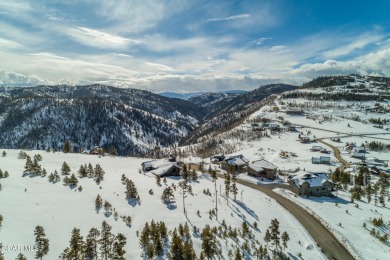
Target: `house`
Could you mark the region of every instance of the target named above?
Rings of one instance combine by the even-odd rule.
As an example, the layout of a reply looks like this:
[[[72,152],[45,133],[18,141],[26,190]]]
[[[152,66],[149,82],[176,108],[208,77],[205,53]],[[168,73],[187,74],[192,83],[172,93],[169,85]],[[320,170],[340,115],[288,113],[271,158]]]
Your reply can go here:
[[[275,123],[271,123],[268,125],[268,129],[270,129],[272,131],[280,131],[281,129],[280,125]]]
[[[332,141],[337,142],[341,142],[340,138],[333,137],[335,138],[331,138]]]
[[[233,167],[237,173],[242,173],[246,171],[247,166],[249,162],[243,155],[234,155],[236,156],[231,156],[223,161],[222,161],[221,165],[222,169],[226,170],[230,170],[232,166]]]
[[[276,176],[277,166],[276,166],[269,162],[263,159],[255,161],[248,165],[248,175],[258,177],[264,177],[268,179],[274,179]]]
[[[314,196],[327,196],[327,197],[331,196],[332,189],[334,185],[329,179],[326,173],[309,173],[302,171],[300,171],[289,177],[289,181],[288,182],[290,187],[292,191],[299,195]]]
[[[310,141],[310,137],[306,136],[301,136],[300,138],[300,142],[303,143],[309,143]]]
[[[295,132],[293,131],[297,131],[297,127],[295,125],[291,124],[288,126],[288,131]]]
[[[312,157],[312,164],[321,164],[321,161],[319,157]]]
[[[331,160],[330,161],[330,157],[326,156],[320,156],[321,164],[330,164]]]
[[[365,153],[355,152],[353,152],[351,156],[353,158],[360,159],[364,159],[365,157]]]
[[[289,115],[302,115],[304,114],[304,110],[287,110],[285,113]]]
[[[310,151],[315,152],[321,151],[323,149],[322,146],[312,146],[312,149],[311,147]]]
[[[180,174],[180,168],[178,164],[179,163],[160,160],[154,160],[150,161],[146,161],[141,164],[143,172],[150,172],[157,176],[157,175],[161,177],[172,176],[179,176]]]
[[[356,143],[349,143],[347,142],[345,146],[345,148],[347,151],[351,151],[356,147]]]
[[[224,161],[225,157],[223,154],[221,155],[215,155],[211,157],[210,158],[210,162],[214,164],[217,164],[223,161]]]
[[[312,163],[315,164],[330,164],[331,160],[330,162],[330,157],[325,156],[321,156],[319,157],[312,157]]]
[[[90,150],[89,154],[93,154],[96,155],[100,154],[104,152],[103,148],[102,148],[98,146],[93,147],[95,148],[90,149]]]
[[[170,157],[168,159],[169,162],[176,162],[176,157],[174,155],[170,155]]]
[[[354,147],[353,152],[362,153],[366,153],[366,151],[365,147]]]

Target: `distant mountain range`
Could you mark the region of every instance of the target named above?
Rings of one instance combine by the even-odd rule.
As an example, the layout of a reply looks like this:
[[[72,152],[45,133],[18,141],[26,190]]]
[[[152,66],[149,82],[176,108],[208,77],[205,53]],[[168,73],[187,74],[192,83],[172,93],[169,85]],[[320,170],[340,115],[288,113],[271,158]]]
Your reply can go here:
[[[88,149],[97,145],[107,149],[113,145],[121,155],[142,155],[152,150],[178,143],[187,145],[195,143],[202,137],[214,132],[226,131],[238,124],[261,107],[272,102],[275,98],[275,94],[288,93],[292,90],[297,90],[298,86],[282,84],[269,84],[250,91],[230,91],[214,93],[197,93],[179,94],[183,98],[171,98],[160,94],[175,96],[168,93],[155,94],[144,90],[119,88],[101,85],[73,86],[1,87],[0,92],[0,148],[59,149],[67,139],[72,145],[73,150]],[[326,95],[334,99],[338,97],[353,99],[360,93],[366,98],[377,99],[376,93],[384,93],[380,98],[388,98],[390,80],[386,78],[347,76],[336,76],[334,77],[321,77],[305,84],[299,88],[315,88],[319,86],[325,90]],[[339,90],[339,94],[330,96],[328,92]],[[313,95],[306,91],[307,95]]]
[[[206,94],[210,92],[200,92],[188,93],[170,92],[159,92],[161,93],[156,93],[158,94],[166,97],[183,99],[185,100]],[[227,90],[229,91],[214,92],[211,94],[220,94],[218,93],[225,94],[242,94],[247,92],[249,91],[241,90]]]

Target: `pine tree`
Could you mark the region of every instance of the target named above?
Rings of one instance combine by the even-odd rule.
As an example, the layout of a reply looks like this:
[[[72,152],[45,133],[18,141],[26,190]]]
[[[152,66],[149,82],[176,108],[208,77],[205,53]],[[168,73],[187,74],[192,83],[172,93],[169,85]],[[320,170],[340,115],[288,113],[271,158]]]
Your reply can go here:
[[[102,180],[104,180],[104,176],[105,172],[104,171],[99,164],[96,164],[94,171],[95,180],[98,185],[99,185]]]
[[[210,171],[210,174],[212,178],[214,183],[215,193],[215,212],[216,220],[218,220],[218,204],[217,195],[218,193],[216,183],[217,185],[217,179],[218,177],[216,171]]]
[[[80,234],[80,229],[74,228],[72,231],[72,237],[71,237],[69,250],[67,254],[68,259],[70,259],[79,260],[84,259],[85,255],[85,241],[84,243],[83,238]]]
[[[285,230],[285,232],[283,232],[281,237],[283,242],[283,246],[285,250],[287,247],[287,243],[289,240],[290,239],[288,234]]]
[[[184,164],[182,170],[182,175],[183,179],[187,181],[189,176],[188,170],[186,164]]]
[[[22,150],[18,153],[18,159],[27,159],[28,156],[26,152]]]
[[[0,250],[0,260],[5,260],[3,252],[3,250]],[[3,248],[3,244],[1,242],[0,244],[0,248]]]
[[[32,163],[31,157],[27,155],[26,158],[25,168],[24,173],[30,174],[32,171],[33,161]]]
[[[180,260],[184,260],[184,251],[182,239],[178,236],[176,227],[173,232],[172,237],[169,254],[169,259]]]
[[[111,213],[112,207],[112,205],[107,201],[105,201],[104,204],[105,205],[103,205],[107,215]]]
[[[271,234],[269,230],[270,229],[267,229],[264,237],[264,240],[267,244],[268,246],[268,244],[271,240]]]
[[[195,170],[193,170],[191,174],[192,181],[195,182],[197,181],[198,177],[198,176]]]
[[[161,197],[161,198],[164,203],[166,203],[170,204],[172,202],[170,201],[174,199],[174,196],[173,191],[171,187],[166,187],[163,191],[163,193]]]
[[[229,196],[230,188],[230,175],[231,174],[227,173],[225,175],[225,194],[227,202],[228,205]]]
[[[69,141],[67,140],[66,140],[63,145],[62,148],[63,153],[70,153],[71,151],[71,146]]]
[[[237,247],[235,256],[234,260],[242,260],[241,253],[238,247]]]
[[[116,156],[117,154],[116,148],[112,145],[111,145],[109,149],[109,155],[112,156]]]
[[[91,163],[89,163],[88,166],[87,170],[87,174],[88,178],[93,178],[95,177],[95,173],[93,167]]]
[[[62,166],[61,171],[63,175],[69,175],[71,171],[70,167],[69,166],[65,161]]]
[[[126,225],[130,227],[132,223],[132,219],[131,216],[124,216],[122,217],[123,221],[127,224]]]
[[[161,186],[161,177],[158,175],[156,175],[156,182],[158,186]]]
[[[123,234],[119,233],[115,238],[115,240],[113,244],[113,258],[111,259],[118,260],[125,260],[125,258],[124,256],[126,252],[124,249],[124,247],[126,244],[126,238]]]
[[[38,162],[38,159],[36,158],[34,158],[31,168],[30,174],[37,175],[41,175],[42,171],[41,166]]]
[[[35,154],[33,158],[37,160],[38,161],[42,161],[42,156],[39,154]]]
[[[88,176],[87,169],[82,165],[81,164],[78,172],[78,173],[80,177],[84,177],[83,178]]]
[[[87,237],[86,240],[86,247],[85,254],[86,258],[90,259],[90,260],[94,259],[97,260],[98,258],[98,243],[100,235],[100,231],[97,229],[96,228],[92,228],[89,232]]]
[[[112,250],[113,236],[111,232],[112,227],[107,224],[107,222],[103,221],[102,223],[102,227],[100,239],[99,238],[100,252],[101,258],[105,260],[112,259]]]
[[[21,253],[20,252],[16,258],[16,260],[27,260],[27,258]],[[1,255],[0,258],[1,260]]]
[[[184,181],[179,182],[179,187],[180,187],[182,191],[183,205],[183,210],[185,215],[186,215],[186,211],[185,202],[186,194],[189,188],[189,185],[188,185],[186,180],[182,180]]]
[[[242,237],[244,238],[248,235],[250,231],[248,226],[246,222],[243,222],[242,225]]]
[[[56,170],[55,169],[53,176],[54,174],[54,181],[55,183],[60,181],[61,180],[60,176]]]
[[[183,249],[183,256],[184,260],[195,260],[197,259],[195,251],[193,247],[193,245],[191,241],[187,240],[184,242]]]
[[[34,229],[35,241],[36,254],[35,257],[36,259],[40,259],[42,260],[43,256],[47,255],[47,254],[49,251],[49,241],[46,237],[46,235],[43,227],[41,226],[36,226],[35,231]]]
[[[279,222],[276,218],[272,220],[271,219],[271,224],[269,228],[270,229],[271,239],[274,243],[276,248],[277,247],[278,247],[280,243],[280,239],[279,234],[280,234],[279,227]]]
[[[126,186],[126,192],[125,192],[127,200],[128,199],[134,199],[138,197],[138,192],[133,181],[132,180],[128,180]]]
[[[78,183],[78,179],[77,178],[73,173],[70,178],[69,183],[71,186],[76,187]]]
[[[95,200],[95,207],[96,211],[99,211],[101,208],[103,204],[102,198],[101,198],[99,194],[98,194]]]
[[[2,153],[2,157],[6,157],[7,154],[4,150]]]
[[[0,216],[0,230],[2,227],[2,223],[4,219],[3,215],[1,213]]]
[[[202,249],[202,253],[210,259],[212,257],[216,254],[217,250],[216,238],[215,237],[211,230],[210,226],[207,223],[205,227],[202,231],[201,236],[202,243],[201,245]]]
[[[146,223],[140,235],[139,243],[141,247],[142,247],[144,252],[146,253],[147,247],[149,243],[150,228],[148,223]]]

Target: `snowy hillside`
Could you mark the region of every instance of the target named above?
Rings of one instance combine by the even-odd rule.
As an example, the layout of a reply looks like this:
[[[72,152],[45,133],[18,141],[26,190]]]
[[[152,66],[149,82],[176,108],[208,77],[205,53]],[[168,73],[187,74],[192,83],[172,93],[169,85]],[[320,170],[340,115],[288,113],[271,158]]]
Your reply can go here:
[[[183,213],[182,198],[178,184],[181,179],[173,177],[167,178],[167,184],[162,180],[160,185],[156,184],[156,178],[149,174],[140,174],[139,169],[143,159],[119,157],[101,157],[89,155],[54,153],[48,153],[40,151],[27,151],[30,156],[40,153],[43,159],[40,163],[48,174],[44,177],[39,176],[33,177],[23,176],[24,167],[26,160],[17,158],[19,150],[6,150],[6,156],[0,158],[0,169],[9,172],[9,177],[1,180],[0,202],[1,206],[0,213],[4,218],[0,232],[0,241],[5,245],[30,245],[35,243],[34,229],[38,224],[44,228],[50,243],[50,249],[45,259],[56,259],[69,244],[72,230],[77,227],[84,239],[92,227],[100,229],[104,220],[112,227],[112,234],[123,233],[127,238],[125,259],[142,259],[143,251],[139,244],[138,230],[140,234],[146,223],[164,221],[170,231],[186,223],[190,226],[191,236],[196,254],[200,255],[202,241],[198,233],[192,233],[195,226],[202,231],[206,224],[219,229],[224,219],[227,226],[238,230],[238,236],[236,240],[229,236],[225,238],[217,238],[220,257],[227,259],[230,249],[234,254],[238,247],[242,253],[247,241],[250,250],[246,251],[247,258],[253,258],[254,251],[261,244],[265,246],[264,238],[265,232],[270,225],[272,219],[278,218],[281,233],[286,231],[290,236],[285,252],[292,256],[300,255],[305,259],[325,259],[319,249],[314,246],[314,242],[299,223],[281,206],[260,192],[238,185],[239,193],[236,202],[230,197],[228,205],[225,198],[218,193],[218,219],[209,212],[215,208],[214,184],[208,174],[199,174],[197,182],[190,182],[192,190],[185,200],[187,216]],[[91,163],[94,167],[98,163],[105,172],[104,179],[98,186],[91,178],[77,178],[83,191],[63,185],[63,174],[60,182],[54,184],[48,181],[48,175],[55,170],[60,173],[64,160],[70,166],[71,172],[77,175],[80,165]],[[125,198],[126,187],[121,181],[122,174],[133,181],[140,197],[140,203]],[[172,185],[176,186],[174,193],[175,199],[171,206],[163,203],[161,197],[164,188]],[[95,209],[95,200],[98,194],[103,200],[112,204],[112,212],[105,215],[103,207],[98,213]],[[5,259],[13,259],[21,252],[30,259],[34,257],[34,252],[26,252],[5,251]],[[248,225],[253,238],[241,238],[243,221]],[[120,216],[130,216],[132,220],[130,227],[124,223]],[[216,187],[224,186],[223,180],[218,180]],[[170,242],[167,242],[165,249],[169,251]],[[211,196],[203,193],[210,190]],[[120,218],[115,219],[115,210]],[[256,221],[257,229],[253,226]],[[171,232],[168,239],[171,240]]]
[[[67,139],[72,145],[72,150],[78,151],[82,149],[88,150],[96,145],[103,146],[107,151],[110,146],[115,146],[118,154],[139,154],[157,146],[166,146],[177,142],[195,128],[203,113],[191,103],[185,101],[167,98],[144,91],[131,89],[127,90],[103,86],[94,86],[72,87],[67,86],[49,87],[18,88],[5,88],[0,91],[0,100],[0,146],[9,148],[60,149]]]

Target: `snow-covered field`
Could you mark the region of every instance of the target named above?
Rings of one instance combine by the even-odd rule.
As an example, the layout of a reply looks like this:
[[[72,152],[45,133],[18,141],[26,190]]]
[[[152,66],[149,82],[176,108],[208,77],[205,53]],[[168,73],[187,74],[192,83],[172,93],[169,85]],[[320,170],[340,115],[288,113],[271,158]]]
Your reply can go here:
[[[309,197],[311,198],[297,196],[289,190],[281,189],[277,189],[278,193],[290,199],[310,212],[323,222],[340,241],[344,240],[347,248],[354,252],[363,259],[388,259],[390,252],[390,247],[369,234],[373,226],[370,220],[382,217],[387,224],[390,220],[390,211],[389,207],[375,206],[373,201],[370,205],[365,198],[354,203],[350,203],[350,193],[343,191],[338,191],[338,198],[333,198],[319,197],[321,198]],[[383,230],[390,236],[390,228]],[[365,222],[366,227],[362,227]],[[354,205],[359,204],[358,208]]]
[[[76,189],[71,189],[61,181],[55,184],[49,182],[47,177],[22,177],[26,160],[17,159],[18,150],[6,150],[6,157],[0,157],[0,169],[10,172],[9,178],[1,179],[2,189],[0,193],[0,213],[4,216],[3,226],[0,232],[0,241],[5,245],[33,245],[35,240],[34,229],[37,225],[43,226],[50,243],[50,249],[48,255],[43,259],[56,259],[68,245],[73,227],[81,229],[81,235],[85,238],[92,226],[100,229],[102,221],[107,221],[112,227],[113,234],[122,233],[127,237],[126,252],[126,259],[139,259],[143,257],[136,231],[141,231],[146,222],[157,221],[164,221],[170,230],[186,222],[191,226],[196,226],[201,229],[207,224],[219,227],[223,218],[228,225],[240,229],[244,220],[251,226],[256,221],[258,225],[258,231],[251,227],[256,239],[265,245],[263,238],[266,230],[270,225],[272,219],[277,218],[280,223],[280,230],[289,232],[290,239],[286,252],[296,256],[301,253],[303,259],[325,259],[317,246],[307,251],[306,247],[315,243],[302,226],[283,208],[273,200],[259,192],[239,185],[239,192],[236,203],[232,199],[227,206],[226,199],[218,194],[219,220],[209,218],[209,211],[215,207],[214,194],[214,184],[207,174],[199,176],[198,182],[192,184],[193,195],[189,195],[186,199],[188,218],[183,214],[182,200],[179,187],[175,192],[176,208],[169,208],[159,199],[166,184],[157,185],[155,178],[139,173],[140,163],[146,159],[115,157],[102,157],[78,154],[48,153],[44,151],[26,151],[31,156],[40,153],[44,159],[40,162],[49,174],[55,170],[59,172],[64,161],[68,163],[71,168],[72,173],[76,173],[81,164],[100,164],[105,172],[104,180],[99,186],[90,178],[79,178],[79,184],[84,188],[81,192]],[[108,200],[120,215],[130,215],[133,221],[130,228],[121,219],[115,220],[113,216],[105,217],[103,208],[98,214],[95,210],[95,198],[99,193],[103,200]],[[134,182],[140,196],[141,205],[130,205],[125,198],[125,186],[121,182],[122,173]],[[226,260],[228,251],[234,245],[239,246],[242,240],[237,244],[229,240],[221,241],[222,252]],[[191,237],[198,257],[201,249],[201,241],[199,237]],[[14,259],[19,252],[11,251],[5,251],[5,259]],[[179,178],[168,178],[167,185],[178,184]],[[34,258],[34,252],[21,252],[29,259]],[[218,180],[217,188],[224,190],[223,180]],[[209,189],[213,196],[203,195],[203,189]],[[154,191],[153,195],[148,194],[150,189]],[[196,214],[199,209],[200,217]]]

